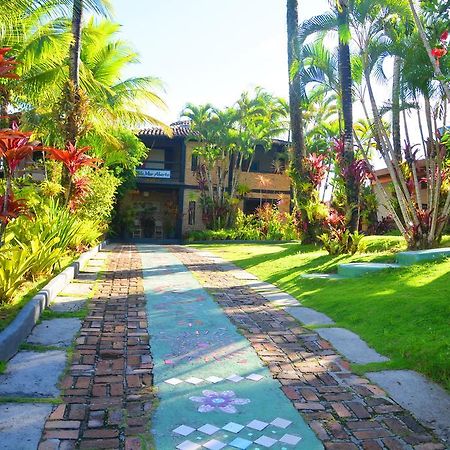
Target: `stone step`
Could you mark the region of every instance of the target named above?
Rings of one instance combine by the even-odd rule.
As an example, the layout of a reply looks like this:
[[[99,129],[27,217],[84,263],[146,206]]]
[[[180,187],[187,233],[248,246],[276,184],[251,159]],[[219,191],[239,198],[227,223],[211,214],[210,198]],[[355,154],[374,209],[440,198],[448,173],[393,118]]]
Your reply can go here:
[[[398,253],[396,259],[398,264],[403,266],[407,266],[423,262],[429,261],[440,260],[450,256],[450,248],[440,248],[436,249],[432,249],[416,251],[407,251]]]
[[[74,338],[81,326],[81,321],[76,318],[57,318],[50,320],[43,320],[40,324],[36,325],[27,340],[27,343],[32,344],[49,346],[68,347],[70,346]]]
[[[46,419],[52,411],[52,405],[48,404],[26,403],[19,404],[15,403],[0,404],[0,417],[1,445],[1,450],[36,449],[39,447],[39,443]]]
[[[326,325],[335,323],[330,317],[313,309],[305,307],[286,307],[285,311],[296,319],[300,321],[304,325]]]
[[[368,273],[380,271],[388,269],[396,269],[402,267],[398,264],[386,263],[348,263],[344,264],[338,264],[338,275],[348,278],[354,278],[366,275]]]
[[[87,299],[86,297],[61,296],[57,296],[49,306],[49,309],[56,312],[73,312],[81,310],[85,306]]]
[[[365,373],[367,377],[386,391],[398,404],[412,412],[417,418],[433,429],[438,436],[445,441],[450,442],[450,423],[449,419],[450,403],[450,396],[443,388],[427,379],[419,373],[409,370],[387,370],[385,371]]]
[[[346,329],[340,328],[319,328],[314,330],[323,338],[329,341],[342,355],[351,362],[359,364],[366,364],[376,362],[385,362],[390,359],[382,355],[381,355],[373,349],[368,346],[366,342],[361,339],[358,335]]]
[[[11,397],[15,396],[22,397],[57,397],[60,393],[57,385],[59,377],[63,373],[66,363],[66,352],[62,350],[53,350],[44,352],[22,351],[18,353],[8,362],[6,371],[0,375],[0,397]]]

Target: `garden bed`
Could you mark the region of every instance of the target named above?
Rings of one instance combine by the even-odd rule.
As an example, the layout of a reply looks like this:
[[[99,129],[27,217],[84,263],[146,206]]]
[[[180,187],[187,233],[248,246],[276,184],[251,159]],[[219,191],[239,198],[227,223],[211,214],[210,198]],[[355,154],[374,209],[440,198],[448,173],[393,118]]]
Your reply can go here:
[[[49,304],[68,283],[76,277],[79,271],[87,262],[95,254],[102,248],[105,243],[101,243],[90,250],[84,253],[75,261],[55,276],[33,296],[31,293],[22,297],[18,303],[21,307],[13,310],[15,314],[14,316],[10,315],[7,326],[0,333],[0,360],[7,360],[15,354],[23,340],[28,336],[34,326],[38,321],[42,313]],[[36,290],[37,286],[34,286],[32,292]]]

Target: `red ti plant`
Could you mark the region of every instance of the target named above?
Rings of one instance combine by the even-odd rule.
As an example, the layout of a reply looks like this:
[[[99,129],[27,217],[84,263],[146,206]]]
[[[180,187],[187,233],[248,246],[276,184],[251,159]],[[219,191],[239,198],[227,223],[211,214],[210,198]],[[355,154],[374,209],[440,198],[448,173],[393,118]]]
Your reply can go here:
[[[5,218],[14,218],[23,208],[14,199],[11,186],[12,179],[18,166],[21,161],[32,154],[38,147],[37,143],[30,142],[31,133],[19,131],[17,126],[13,123],[13,128],[9,129],[0,130],[0,157],[4,162],[4,169],[6,182],[4,196],[3,194],[0,209],[0,214],[2,218],[0,225],[0,245],[6,225],[10,221]]]
[[[79,205],[81,192],[86,192],[87,184],[85,179],[75,178],[76,173],[83,167],[95,165],[102,160],[91,157],[85,153],[91,148],[89,147],[76,148],[73,144],[69,143],[65,150],[53,148],[46,149],[50,154],[50,158],[62,162],[69,175],[69,184],[66,190],[66,205],[69,205],[72,209],[75,205]],[[72,201],[72,206],[70,205]]]
[[[0,223],[5,226],[13,219],[21,215],[25,215],[28,213],[28,209],[24,200],[20,199],[15,199],[12,193],[6,199],[6,195],[0,195]]]
[[[86,198],[92,191],[89,185],[89,179],[86,177],[77,177],[79,178],[74,177],[73,182],[73,191],[71,197],[69,201],[69,209],[73,212],[77,210],[83,203]]]
[[[321,154],[311,153],[306,157],[304,162],[306,171],[311,183],[317,190],[325,177],[326,173],[325,155]]]
[[[6,53],[7,53],[12,49],[6,47],[4,48],[0,48],[0,78],[18,79],[19,77],[15,72],[18,62],[14,58],[10,57],[6,57]]]
[[[78,170],[82,167],[87,166],[93,166],[101,160],[91,157],[85,153],[91,148],[89,147],[84,147],[77,149],[73,144],[69,143],[66,150],[51,148],[47,150],[50,154],[50,157],[55,160],[62,162],[67,169],[70,176],[73,177]]]

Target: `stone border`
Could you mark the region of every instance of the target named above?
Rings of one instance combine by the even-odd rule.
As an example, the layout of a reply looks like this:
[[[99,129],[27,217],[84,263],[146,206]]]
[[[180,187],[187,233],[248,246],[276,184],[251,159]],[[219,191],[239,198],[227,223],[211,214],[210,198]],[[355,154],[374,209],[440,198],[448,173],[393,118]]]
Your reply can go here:
[[[0,360],[8,360],[17,353],[19,347],[23,341],[29,334],[39,319],[41,314],[50,303],[63,289],[68,284],[77,276],[81,268],[97,253],[106,245],[107,241],[103,241],[92,249],[80,255],[78,259],[56,276],[33,297],[21,310],[15,318],[0,334]]]

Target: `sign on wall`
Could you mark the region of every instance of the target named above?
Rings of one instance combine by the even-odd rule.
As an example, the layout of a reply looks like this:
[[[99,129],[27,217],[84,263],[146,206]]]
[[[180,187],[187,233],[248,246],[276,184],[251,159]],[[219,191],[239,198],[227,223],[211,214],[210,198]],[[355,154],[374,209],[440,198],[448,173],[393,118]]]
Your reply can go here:
[[[148,169],[137,169],[137,177],[148,178],[170,179],[171,175],[171,171],[170,170]]]

